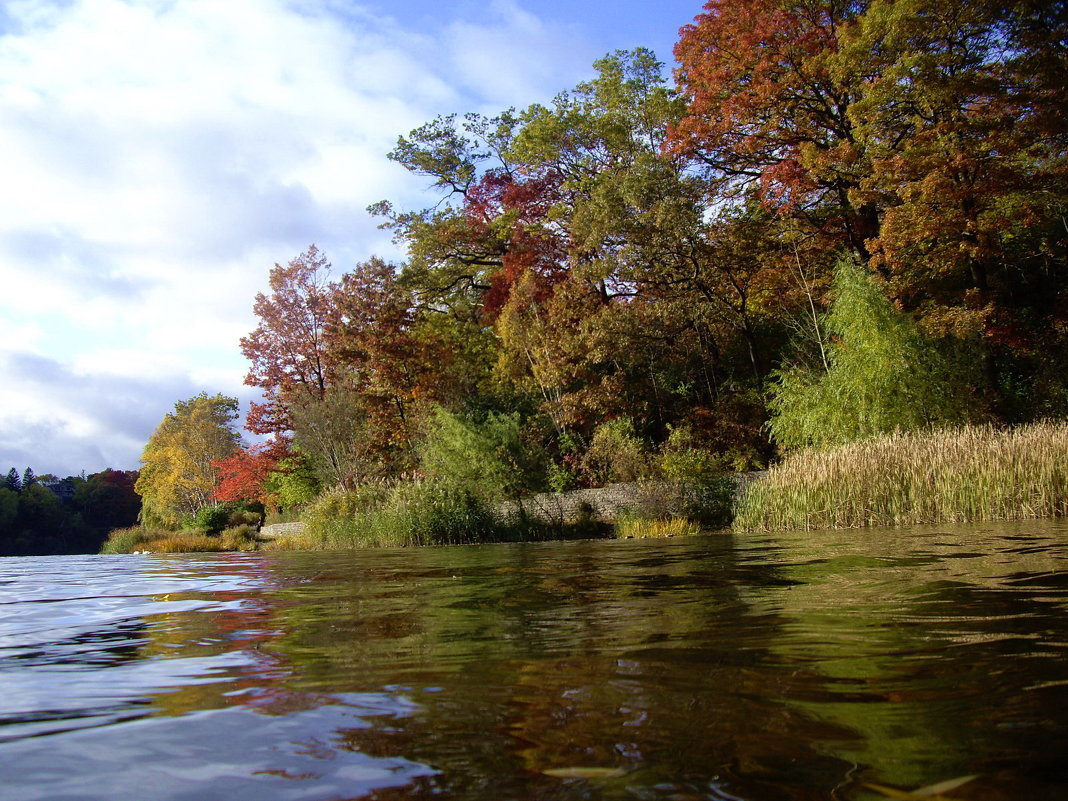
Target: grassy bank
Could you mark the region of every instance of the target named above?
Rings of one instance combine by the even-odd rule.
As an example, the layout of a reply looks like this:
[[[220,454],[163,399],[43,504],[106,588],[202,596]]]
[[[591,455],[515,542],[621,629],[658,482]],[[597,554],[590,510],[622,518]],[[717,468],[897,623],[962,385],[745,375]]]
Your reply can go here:
[[[771,469],[763,479],[751,484],[738,502],[733,527],[737,530],[777,530],[909,525],[1068,516],[1068,422],[1048,422],[1011,429],[971,426],[934,431],[888,435],[830,448],[796,452]]]
[[[400,547],[518,541],[532,541],[563,538],[602,537],[610,534],[610,526],[593,522],[574,526],[555,526],[526,519],[504,521],[495,510],[496,505],[448,482],[423,480],[399,483],[391,486],[366,486],[353,491],[334,490],[326,493],[309,509],[305,517],[307,527],[304,533],[280,538],[267,544],[266,549],[315,550]]]
[[[203,531],[193,530],[176,531],[148,528],[140,526],[114,530],[110,533],[101,550],[102,554],[134,553],[138,552],[167,553],[242,551],[256,550],[258,545],[255,529],[248,525],[242,525],[223,530],[217,534],[209,534]]]

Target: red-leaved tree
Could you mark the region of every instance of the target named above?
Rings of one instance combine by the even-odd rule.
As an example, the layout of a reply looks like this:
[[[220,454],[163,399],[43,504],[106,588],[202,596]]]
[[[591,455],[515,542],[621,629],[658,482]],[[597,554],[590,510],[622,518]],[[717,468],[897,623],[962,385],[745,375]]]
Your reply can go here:
[[[252,364],[244,383],[261,388],[265,402],[251,404],[246,426],[253,433],[283,432],[291,428],[286,408],[293,398],[322,400],[331,382],[332,366],[324,340],[324,330],[331,312],[332,287],[328,281],[330,265],[325,256],[313,245],[285,266],[275,265],[269,276],[271,295],[257,294],[253,309],[260,322],[256,329],[240,341],[241,351]]]

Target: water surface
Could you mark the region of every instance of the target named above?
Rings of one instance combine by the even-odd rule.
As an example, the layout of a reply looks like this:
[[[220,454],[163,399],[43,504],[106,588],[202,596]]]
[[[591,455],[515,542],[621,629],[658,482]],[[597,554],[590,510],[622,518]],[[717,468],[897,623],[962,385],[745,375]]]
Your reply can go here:
[[[580,542],[355,552],[11,558],[0,560],[0,798],[9,799],[528,799],[876,799],[871,783],[909,790],[968,774],[978,777],[947,794],[960,799],[1062,799],[1068,790],[1068,526],[1031,522],[983,527],[700,537],[666,541]]]

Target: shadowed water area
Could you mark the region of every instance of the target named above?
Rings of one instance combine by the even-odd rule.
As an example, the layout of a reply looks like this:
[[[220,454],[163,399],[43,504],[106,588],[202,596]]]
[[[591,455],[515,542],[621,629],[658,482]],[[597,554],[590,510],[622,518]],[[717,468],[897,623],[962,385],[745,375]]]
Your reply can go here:
[[[885,797],[866,783],[907,789],[972,775],[977,777],[945,794],[959,799],[1062,799],[1068,789],[1068,531],[1063,523],[1027,523],[956,528],[718,536],[660,541],[601,541],[356,552],[12,558],[0,560],[0,798],[7,799],[571,799],[872,799]]]

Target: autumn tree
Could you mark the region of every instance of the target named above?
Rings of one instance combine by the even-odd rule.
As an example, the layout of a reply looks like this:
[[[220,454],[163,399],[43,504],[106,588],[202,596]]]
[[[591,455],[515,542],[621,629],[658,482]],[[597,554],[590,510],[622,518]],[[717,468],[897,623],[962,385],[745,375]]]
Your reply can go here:
[[[213,463],[230,456],[238,449],[240,437],[233,427],[238,415],[238,403],[235,398],[219,395],[212,396],[202,393],[187,400],[176,403],[172,413],[168,413],[149,439],[141,458],[142,467],[134,488],[144,501],[140,519],[147,525],[175,526],[212,503],[216,479]]]
[[[265,402],[252,404],[246,425],[254,433],[283,432],[291,426],[285,409],[295,399],[322,399],[331,383],[332,369],[323,335],[331,310],[332,290],[328,280],[330,265],[325,256],[313,245],[285,266],[275,265],[269,275],[270,295],[257,294],[253,309],[260,322],[254,331],[240,341],[242,352],[251,364],[245,383],[262,389]]]
[[[867,157],[850,112],[864,87],[866,60],[835,62],[840,37],[854,25],[867,3],[836,0],[797,2],[789,0],[710,0],[694,23],[683,28],[675,53],[681,65],[676,77],[689,109],[672,131],[669,143],[674,151],[697,159],[724,200],[755,192],[764,204],[794,218],[825,240],[825,248],[843,244],[862,257],[868,256],[866,241],[878,233],[878,209],[853,193],[869,170]]]
[[[863,59],[872,74],[849,114],[872,167],[853,194],[882,208],[881,231],[870,243],[874,264],[894,279],[894,292],[921,312],[927,329],[974,343],[981,348],[988,395],[999,415],[1011,417],[1009,375],[1035,372],[1035,352],[1047,339],[1063,309],[1068,232],[1063,223],[1068,204],[1068,173],[1065,166],[1068,125],[1063,112],[1066,92],[1068,10],[1063,3],[948,3],[943,0],[873,1],[857,24],[842,36],[841,64]]]
[[[217,483],[214,488],[212,498],[217,501],[230,503],[257,502],[267,507],[274,507],[278,505],[277,499],[269,486],[274,473],[280,470],[282,461],[293,456],[287,438],[277,437],[262,443],[240,448],[227,457],[213,461],[212,465],[217,475]]]

